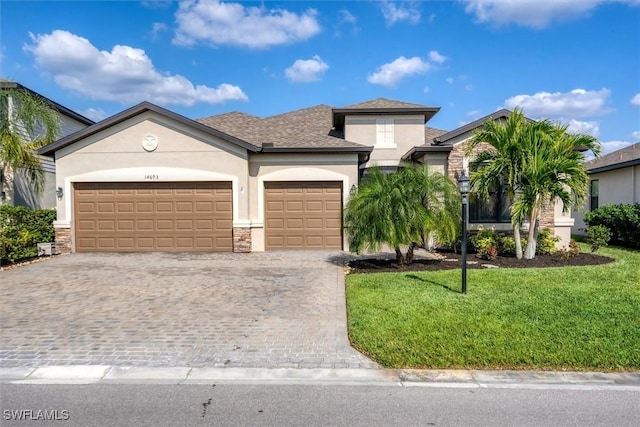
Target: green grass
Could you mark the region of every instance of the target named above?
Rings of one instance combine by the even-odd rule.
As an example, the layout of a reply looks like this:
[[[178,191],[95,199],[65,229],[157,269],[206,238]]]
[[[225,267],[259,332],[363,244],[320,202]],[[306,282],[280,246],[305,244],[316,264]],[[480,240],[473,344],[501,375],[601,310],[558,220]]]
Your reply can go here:
[[[597,253],[615,258],[615,262],[599,266],[538,269],[510,269],[468,270],[468,294],[460,294],[460,270],[429,272],[362,274],[348,275],[346,281],[349,333],[353,346],[385,367],[574,370],[620,371],[640,369],[640,251],[616,248],[603,248]]]

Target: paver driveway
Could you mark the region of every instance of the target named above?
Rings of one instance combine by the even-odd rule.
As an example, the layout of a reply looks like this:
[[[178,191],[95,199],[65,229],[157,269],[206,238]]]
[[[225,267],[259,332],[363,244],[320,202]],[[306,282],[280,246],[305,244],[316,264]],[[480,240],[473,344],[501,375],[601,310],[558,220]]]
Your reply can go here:
[[[67,255],[0,273],[1,308],[0,367],[82,364],[96,364],[128,366],[199,366],[373,368],[377,365],[350,347],[347,339],[343,273],[339,261],[343,253],[324,252],[284,252],[239,254],[187,253],[81,254]]]

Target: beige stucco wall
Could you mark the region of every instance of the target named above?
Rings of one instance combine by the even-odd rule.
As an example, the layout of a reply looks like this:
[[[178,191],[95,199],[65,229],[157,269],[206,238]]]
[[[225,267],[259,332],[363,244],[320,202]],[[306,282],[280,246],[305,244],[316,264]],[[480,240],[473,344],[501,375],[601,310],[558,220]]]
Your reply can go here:
[[[414,147],[425,143],[424,116],[420,115],[384,116],[347,116],[345,119],[345,140],[374,147],[369,160],[363,167],[370,167],[375,165],[382,166],[393,166],[398,165],[402,156]],[[391,147],[376,147],[376,118],[394,119],[394,138],[395,146]]]
[[[633,166],[624,168],[590,175],[590,180],[599,180],[599,206],[614,204],[640,203],[640,165]],[[575,222],[572,232],[576,234],[587,235],[585,230],[587,226],[584,221],[584,214],[591,210],[588,199],[584,207],[574,212]]]
[[[265,251],[264,220],[264,183],[282,181],[342,181],[343,193],[343,204],[347,202],[351,186],[358,184],[358,154],[313,154],[309,153],[301,154],[277,154],[254,154],[249,156],[249,172],[250,214],[252,234],[252,251]],[[343,248],[348,247],[346,236],[343,236]]]
[[[64,189],[64,197],[57,202],[58,218],[56,226],[60,228],[72,226],[73,182],[105,182],[118,181],[122,182],[177,181],[231,181],[233,194],[233,217],[234,227],[249,226],[248,177],[247,150],[176,121],[162,117],[152,112],[146,112],[62,149],[56,153],[56,185]],[[150,135],[157,138],[158,144],[156,151],[148,152],[143,149],[142,142],[145,137]]]

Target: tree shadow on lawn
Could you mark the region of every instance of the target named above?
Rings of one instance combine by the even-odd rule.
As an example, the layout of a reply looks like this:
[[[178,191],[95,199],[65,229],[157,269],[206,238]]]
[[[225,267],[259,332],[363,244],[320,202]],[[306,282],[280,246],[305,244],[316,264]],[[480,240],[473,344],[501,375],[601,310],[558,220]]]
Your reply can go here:
[[[449,291],[454,293],[461,294],[461,290],[454,289],[447,285],[415,275],[416,274],[408,274],[404,276],[406,277],[423,283],[436,286],[441,287]]]

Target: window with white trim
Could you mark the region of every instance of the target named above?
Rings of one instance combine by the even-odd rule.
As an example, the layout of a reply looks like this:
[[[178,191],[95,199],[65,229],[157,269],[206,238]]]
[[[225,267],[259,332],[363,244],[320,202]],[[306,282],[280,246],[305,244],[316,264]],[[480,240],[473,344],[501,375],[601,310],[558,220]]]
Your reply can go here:
[[[394,119],[384,118],[376,119],[376,146],[385,147],[395,147],[394,134]]]

